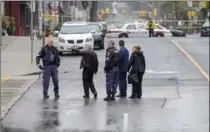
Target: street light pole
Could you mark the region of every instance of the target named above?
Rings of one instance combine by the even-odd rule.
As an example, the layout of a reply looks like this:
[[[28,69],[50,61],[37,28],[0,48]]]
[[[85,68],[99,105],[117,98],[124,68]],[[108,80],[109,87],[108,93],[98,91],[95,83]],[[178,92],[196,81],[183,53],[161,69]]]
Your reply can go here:
[[[1,10],[2,5],[2,1],[0,1],[0,47],[2,47],[2,8]],[[0,50],[1,52],[1,48]],[[0,57],[1,59],[1,55]],[[1,53],[0,52],[0,54],[1,54]]]
[[[33,1],[31,1],[31,63],[33,63],[33,49],[34,41],[33,43],[34,38],[33,27]]]

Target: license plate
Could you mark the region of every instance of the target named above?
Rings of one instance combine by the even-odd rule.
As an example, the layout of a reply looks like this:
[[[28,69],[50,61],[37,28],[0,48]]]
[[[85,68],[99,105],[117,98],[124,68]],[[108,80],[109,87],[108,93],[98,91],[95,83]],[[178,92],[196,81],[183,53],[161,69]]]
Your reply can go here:
[[[70,48],[74,49],[78,49],[80,47],[76,46],[73,46]]]

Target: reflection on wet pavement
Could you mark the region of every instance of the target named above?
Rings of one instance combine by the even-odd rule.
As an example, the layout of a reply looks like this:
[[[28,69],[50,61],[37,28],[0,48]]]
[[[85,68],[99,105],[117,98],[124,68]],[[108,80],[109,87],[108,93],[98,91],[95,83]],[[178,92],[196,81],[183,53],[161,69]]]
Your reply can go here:
[[[141,42],[146,44],[142,46],[145,51],[145,55],[147,59],[148,67],[157,71],[169,70],[181,72],[178,74],[146,74],[144,79],[143,88],[143,96],[141,100],[119,99],[117,98],[115,102],[104,102],[103,99],[105,96],[105,76],[103,72],[104,51],[97,51],[100,63],[99,73],[95,76],[95,83],[99,97],[96,101],[91,94],[91,99],[82,99],[83,92],[81,75],[81,71],[78,70],[72,71],[72,69],[78,69],[79,65],[79,57],[63,57],[62,60],[61,70],[65,70],[70,71],[66,74],[60,73],[60,92],[61,98],[58,100],[54,100],[53,86],[51,85],[49,89],[50,99],[43,101],[41,88],[42,82],[41,78],[34,83],[23,97],[17,102],[3,121],[4,132],[209,132],[209,83],[204,80],[202,76],[194,66],[183,56],[176,56],[179,52],[175,47],[168,42],[157,39],[149,41],[145,39],[141,39]],[[131,47],[139,41],[131,42],[128,45],[131,50]],[[131,92],[131,86],[128,84],[128,96]],[[166,56],[171,56],[168,58],[164,57]]]

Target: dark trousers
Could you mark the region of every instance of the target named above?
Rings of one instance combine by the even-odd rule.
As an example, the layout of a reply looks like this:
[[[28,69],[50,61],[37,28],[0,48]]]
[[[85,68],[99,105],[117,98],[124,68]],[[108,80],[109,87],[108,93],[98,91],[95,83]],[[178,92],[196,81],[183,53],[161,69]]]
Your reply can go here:
[[[149,37],[154,37],[154,29],[149,29]]]
[[[142,95],[142,82],[144,73],[140,72],[137,73],[138,81],[137,83],[133,83],[132,86],[132,96],[137,96],[141,97]]]
[[[83,82],[84,94],[87,96],[89,96],[89,88],[94,95],[96,93],[96,91],[93,80],[94,73],[89,69],[88,68],[84,68],[83,71],[83,76],[82,74],[83,78]]]
[[[127,72],[125,71],[119,71],[119,87],[120,95],[122,96],[126,96],[127,94],[127,82],[126,78],[127,76]]]
[[[119,79],[118,72],[118,68],[114,68],[116,67],[113,68],[106,73],[106,89],[107,95],[111,94],[115,94],[116,92],[116,90],[118,85]]]
[[[55,94],[58,94],[59,90],[59,85],[58,74],[58,70],[56,65],[47,65],[49,66],[44,66],[43,81],[43,92],[45,96],[48,92],[49,85],[50,81],[50,77],[52,76],[53,86],[54,84],[54,90]]]

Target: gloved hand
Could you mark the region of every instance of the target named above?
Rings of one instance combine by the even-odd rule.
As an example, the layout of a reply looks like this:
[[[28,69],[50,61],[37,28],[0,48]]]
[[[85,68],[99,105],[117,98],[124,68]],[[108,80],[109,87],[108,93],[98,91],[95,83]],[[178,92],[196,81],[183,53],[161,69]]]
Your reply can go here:
[[[37,65],[40,70],[43,70],[44,69],[42,65],[39,64]]]

